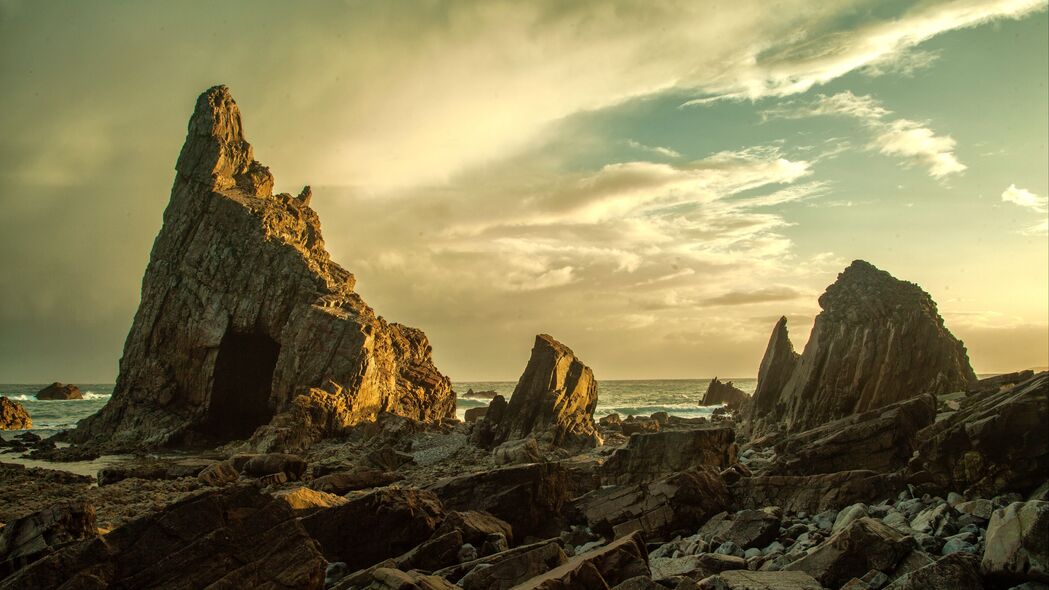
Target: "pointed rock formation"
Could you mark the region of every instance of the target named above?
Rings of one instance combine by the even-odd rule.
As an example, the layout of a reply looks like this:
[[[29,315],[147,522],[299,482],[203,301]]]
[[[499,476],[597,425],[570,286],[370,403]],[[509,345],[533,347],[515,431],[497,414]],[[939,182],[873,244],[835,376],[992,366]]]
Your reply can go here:
[[[5,396],[0,396],[0,430],[20,430],[32,428],[32,420],[30,416],[23,406],[16,401],[11,400]]]
[[[844,416],[877,408],[925,393],[937,394],[965,390],[977,382],[964,346],[947,330],[932,298],[916,284],[900,280],[864,261],[857,260],[844,270],[819,299],[823,311],[817,316],[810,338],[789,382],[782,391],[774,413],[792,431],[805,430]]]
[[[354,291],[354,275],[332,262],[323,244],[318,215],[309,207],[310,189],[297,196],[271,193],[275,182],[268,168],[254,159],[251,145],[245,140],[239,109],[226,87],[217,85],[199,96],[178,162],[170,201],[143,280],[141,302],[125,344],[118,380],[110,402],[97,414],[81,422],[70,438],[77,442],[98,441],[117,447],[211,443],[246,438],[277,415],[281,435],[266,440],[291,440],[300,446],[384,411],[428,422],[454,416],[455,399],[448,379],[434,367],[427,338],[421,331],[383,320]]]
[[[790,340],[787,328],[787,318],[782,316],[775,326],[759,368],[757,386],[748,406],[745,418],[749,429],[753,431],[761,431],[767,418],[782,414],[782,409],[777,409],[781,393],[789,381],[799,360],[800,356],[795,350]]]
[[[571,350],[548,335],[540,334],[536,338],[530,359],[504,411],[489,413],[485,420],[492,433],[490,444],[497,445],[509,440],[535,436],[543,443],[567,447],[592,447],[602,442],[592,415],[598,402],[597,384],[590,368],[577,359]]]
[[[699,405],[704,406],[724,405],[731,409],[738,409],[750,398],[745,392],[734,386],[733,381],[722,382],[716,377],[709,382],[708,387]]]

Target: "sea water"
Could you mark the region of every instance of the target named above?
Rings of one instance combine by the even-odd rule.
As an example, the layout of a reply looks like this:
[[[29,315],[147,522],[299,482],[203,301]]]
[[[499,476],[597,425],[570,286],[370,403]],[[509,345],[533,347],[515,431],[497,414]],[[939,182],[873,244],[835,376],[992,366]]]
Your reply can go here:
[[[598,382],[599,400],[595,415],[599,417],[615,412],[624,417],[628,415],[646,416],[661,411],[684,417],[709,416],[714,407],[702,407],[698,405],[711,379],[683,379],[678,380],[619,380]],[[33,430],[45,434],[75,427],[78,421],[100,410],[110,398],[114,384],[78,384],[84,396],[84,400],[59,400],[51,401],[37,400],[34,395],[47,384],[29,384],[7,385],[0,384],[0,394],[21,403],[29,413],[33,422]],[[513,380],[489,382],[457,382],[452,385],[458,394],[456,415],[461,419],[468,408],[487,406],[491,395],[467,395],[468,391],[480,392],[493,391],[509,400],[516,384]],[[756,386],[756,378],[731,379],[735,386],[751,394]]]

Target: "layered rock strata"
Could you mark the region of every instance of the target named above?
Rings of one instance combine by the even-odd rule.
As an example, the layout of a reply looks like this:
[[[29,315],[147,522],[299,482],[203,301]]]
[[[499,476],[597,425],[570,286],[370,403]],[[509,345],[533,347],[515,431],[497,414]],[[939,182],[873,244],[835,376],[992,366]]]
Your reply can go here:
[[[101,412],[81,422],[71,439],[77,442],[103,441],[115,446],[159,446],[244,439],[285,410],[295,414],[278,426],[287,429],[300,423],[304,413],[311,418],[306,431],[280,433],[297,444],[387,412],[430,422],[454,416],[455,399],[449,382],[431,362],[431,347],[422,331],[383,320],[353,291],[355,276],[332,261],[324,246],[317,214],[309,205],[311,193],[308,187],[298,196],[273,193],[274,179],[268,168],[254,159],[252,146],[245,140],[239,108],[225,86],[215,86],[199,96],[178,162],[170,201],[143,280],[141,302],[125,344],[118,380],[110,402]],[[270,436],[271,447],[281,443],[281,436]]]
[[[746,423],[751,430],[764,431],[765,421],[774,420],[783,413],[783,408],[779,407],[780,395],[788,383],[800,357],[790,340],[787,325],[787,317],[781,317],[774,328],[759,368],[757,385],[745,412]]]

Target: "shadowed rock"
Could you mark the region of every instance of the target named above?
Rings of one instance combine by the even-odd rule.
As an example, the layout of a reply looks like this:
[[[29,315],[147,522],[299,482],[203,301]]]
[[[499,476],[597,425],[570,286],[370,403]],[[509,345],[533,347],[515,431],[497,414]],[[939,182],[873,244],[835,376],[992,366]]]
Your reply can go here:
[[[571,350],[548,335],[540,334],[536,338],[529,361],[504,411],[496,412],[490,407],[483,426],[491,431],[490,445],[497,445],[506,441],[534,436],[542,443],[573,448],[593,447],[601,442],[593,416],[598,401],[597,384],[590,368],[577,359]]]
[[[81,422],[71,437],[76,443],[95,440],[119,447],[211,443],[246,438],[283,411],[292,415],[275,423],[276,431],[260,437],[265,450],[300,447],[384,411],[430,422],[454,416],[455,399],[448,380],[433,366],[428,340],[421,331],[383,320],[353,291],[354,275],[332,262],[324,246],[317,213],[309,207],[309,190],[300,197],[271,193],[274,181],[269,169],[254,159],[251,145],[244,138],[240,111],[226,87],[217,85],[199,96],[178,162],[169,204],[143,280],[141,302],[125,345],[118,379],[111,400],[101,412]]]
[[[40,390],[36,395],[37,400],[76,400],[83,399],[82,391],[76,386],[71,384],[64,384],[55,382],[50,385]]]
[[[789,338],[786,317],[781,317],[774,328],[759,368],[757,384],[755,391],[751,398],[745,417],[749,428],[755,431],[763,430],[766,419],[776,420],[783,412],[782,408],[777,408],[780,399],[780,395],[790,379],[800,358]]]
[[[783,421],[790,431],[801,431],[855,413],[874,409],[924,393],[945,393],[965,390],[977,382],[964,346],[947,330],[932,298],[917,285],[897,279],[866,262],[857,260],[844,270],[818,300],[823,310],[817,317],[808,342],[789,381],[773,406],[771,418]]]
[[[734,386],[731,381],[726,382],[722,382],[716,377],[709,382],[708,387],[699,405],[704,406],[724,405],[731,409],[738,409],[750,398],[745,392]]]

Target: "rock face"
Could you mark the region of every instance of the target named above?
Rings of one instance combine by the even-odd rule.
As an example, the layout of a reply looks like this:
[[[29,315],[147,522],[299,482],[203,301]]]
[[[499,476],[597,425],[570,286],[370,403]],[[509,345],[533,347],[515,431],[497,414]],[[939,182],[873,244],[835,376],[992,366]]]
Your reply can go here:
[[[739,408],[749,397],[745,392],[735,387],[731,381],[726,382],[722,382],[716,377],[711,380],[705,393],[699,404],[701,406],[725,405],[731,409]]]
[[[309,206],[309,190],[298,196],[271,193],[275,181],[267,168],[253,158],[252,146],[244,139],[240,111],[226,87],[217,85],[199,96],[177,164],[171,198],[143,280],[141,302],[125,344],[118,380],[110,402],[99,413],[81,422],[71,439],[76,442],[99,440],[114,446],[158,446],[244,439],[283,411],[294,415],[278,424],[285,438],[299,445],[313,437],[322,437],[384,411],[426,421],[454,416],[455,399],[448,380],[432,365],[430,345],[422,331],[382,320],[354,291],[354,275],[331,261],[322,241],[318,216]],[[307,432],[294,432],[295,426],[307,418]]]
[[[114,530],[104,536],[74,543],[32,564],[0,582],[0,589],[28,590],[63,587],[72,588],[156,588],[169,587],[192,588],[215,587],[242,588],[298,588],[319,590],[323,587],[325,562],[316,545],[283,502],[261,494],[251,486],[236,486],[190,497]]]
[[[734,431],[728,427],[631,435],[626,446],[618,449],[610,456],[601,469],[602,483],[639,483],[653,480],[665,475],[703,465],[725,469],[736,462],[737,449]]]
[[[762,407],[772,407],[770,417],[783,422],[789,431],[802,431],[854,413],[868,411],[924,393],[938,394],[965,390],[977,382],[964,346],[947,330],[932,298],[917,285],[897,279],[866,262],[857,260],[844,270],[818,301],[823,310],[817,317],[808,342],[790,379],[775,402],[760,399]]]
[[[774,328],[765,353],[760,365],[756,389],[752,396],[746,415],[747,425],[753,430],[761,430],[767,418],[775,419],[783,413],[783,408],[777,407],[781,393],[788,383],[800,357],[790,340],[787,328],[787,317],[781,317]]]
[[[989,497],[1005,492],[1029,493],[1045,480],[1045,474],[1049,472],[1049,430],[1045,427],[1049,420],[1049,373],[1042,373],[1009,389],[966,399],[958,411],[917,433],[919,456],[915,466],[932,475],[944,490],[968,490],[971,494]]]
[[[9,523],[0,530],[0,579],[27,565],[72,542],[93,537],[97,534],[94,507],[87,502],[80,501],[59,504]]]
[[[987,529],[986,547],[984,551],[981,564],[984,572],[994,577],[1017,580],[1034,580],[1049,584],[1049,502],[1039,501],[1017,502],[994,512]]]
[[[541,442],[557,446],[581,448],[592,447],[601,442],[593,416],[598,401],[597,384],[590,368],[577,359],[571,350],[548,335],[540,334],[536,338],[529,361],[504,411],[496,413],[490,408],[485,419],[492,433],[490,444],[497,445],[509,440],[535,436]]]
[[[82,391],[76,386],[71,384],[64,384],[55,382],[50,385],[40,390],[36,395],[37,400],[76,400],[83,399]]]
[[[19,403],[10,399],[5,396],[0,396],[0,430],[20,430],[32,428],[32,421],[30,416],[23,406]]]

